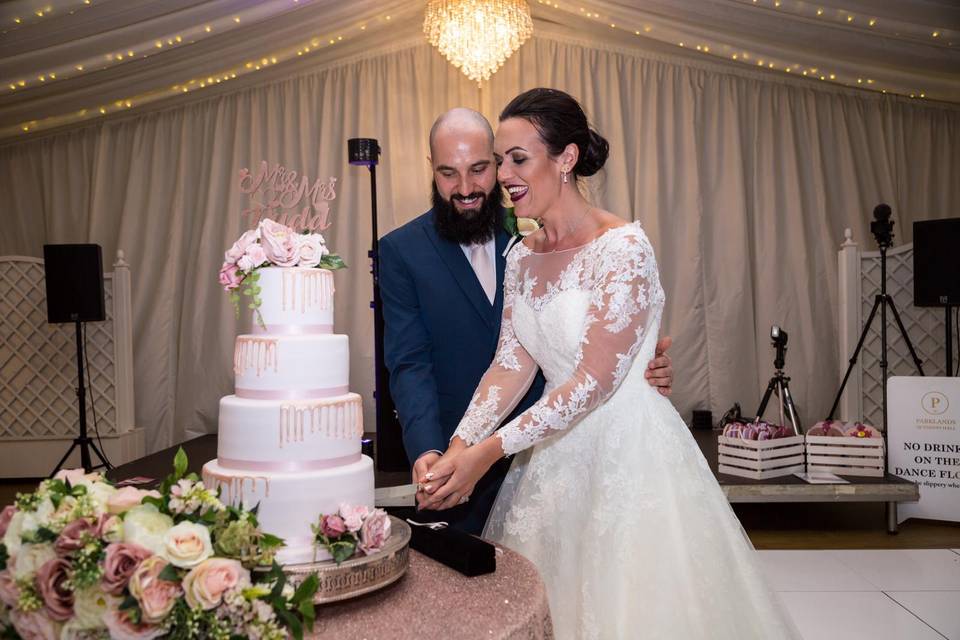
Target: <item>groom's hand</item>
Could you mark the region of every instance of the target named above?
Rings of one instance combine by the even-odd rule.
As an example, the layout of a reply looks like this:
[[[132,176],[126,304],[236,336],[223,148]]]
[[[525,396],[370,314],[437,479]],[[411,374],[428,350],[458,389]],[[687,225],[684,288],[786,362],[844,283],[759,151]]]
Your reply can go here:
[[[669,396],[672,391],[673,374],[672,367],[672,361],[669,355],[666,353],[672,344],[672,337],[666,336],[657,342],[655,357],[648,365],[645,376],[649,383],[656,388],[664,396]]]
[[[441,457],[439,453],[431,451],[422,455],[415,461],[412,471],[412,482],[420,487],[425,483],[424,478],[431,468]],[[420,488],[417,490],[416,499],[419,507],[429,496]]]

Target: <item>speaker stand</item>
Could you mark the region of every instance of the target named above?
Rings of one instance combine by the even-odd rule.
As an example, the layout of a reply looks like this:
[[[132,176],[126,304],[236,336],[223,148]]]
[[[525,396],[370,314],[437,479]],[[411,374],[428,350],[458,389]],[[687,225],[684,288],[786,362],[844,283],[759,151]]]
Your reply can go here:
[[[945,306],[945,318],[946,338],[945,342],[946,350],[946,356],[945,365],[946,363],[945,375],[949,377],[954,376],[953,359],[953,347],[952,308],[949,304]]]
[[[55,475],[63,466],[76,447],[80,447],[81,466],[86,473],[101,467],[108,470],[112,468],[94,442],[88,435],[86,419],[86,391],[85,384],[81,321],[75,318],[78,382],[77,393],[79,407],[79,436],[73,440],[73,443],[52,472],[51,477]],[[90,449],[96,454],[101,463],[94,468],[91,464]]]

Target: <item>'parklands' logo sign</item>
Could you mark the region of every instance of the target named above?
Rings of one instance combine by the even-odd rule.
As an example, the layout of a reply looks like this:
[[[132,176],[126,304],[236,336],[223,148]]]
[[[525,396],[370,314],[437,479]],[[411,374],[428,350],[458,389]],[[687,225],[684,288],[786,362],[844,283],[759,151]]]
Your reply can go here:
[[[245,168],[240,171],[240,191],[251,198],[250,208],[244,210],[241,215],[250,217],[249,227],[256,227],[263,218],[268,218],[301,232],[319,232],[329,228],[330,203],[336,196],[335,188],[337,179],[331,176],[325,181],[319,178],[312,183],[306,176],[277,164],[271,168],[267,161],[261,161],[259,168],[255,174]]]
[[[923,395],[922,400],[922,407],[925,412],[931,415],[941,415],[949,409],[949,401],[946,395],[937,391],[933,391]]]

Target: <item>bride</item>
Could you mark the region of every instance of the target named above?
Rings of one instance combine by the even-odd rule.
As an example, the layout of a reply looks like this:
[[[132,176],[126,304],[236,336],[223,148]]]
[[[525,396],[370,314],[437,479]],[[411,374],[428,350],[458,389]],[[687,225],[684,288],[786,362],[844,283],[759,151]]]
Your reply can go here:
[[[791,625],[761,575],[754,551],[684,422],[667,399],[644,381],[644,365],[653,355],[665,299],[652,247],[641,227],[588,204],[577,187],[578,179],[598,172],[608,156],[608,143],[590,127],[580,106],[570,95],[553,89],[534,89],[518,96],[503,110],[495,140],[499,182],[511,196],[517,217],[541,219],[543,227],[508,254],[502,327],[495,359],[482,379],[447,451],[422,479],[427,495],[421,507],[445,509],[467,500],[478,479],[500,458],[516,453],[483,535],[523,554],[538,567],[547,588],[558,638],[778,639],[796,637]],[[548,381],[541,400],[497,430],[530,385],[539,367]]]

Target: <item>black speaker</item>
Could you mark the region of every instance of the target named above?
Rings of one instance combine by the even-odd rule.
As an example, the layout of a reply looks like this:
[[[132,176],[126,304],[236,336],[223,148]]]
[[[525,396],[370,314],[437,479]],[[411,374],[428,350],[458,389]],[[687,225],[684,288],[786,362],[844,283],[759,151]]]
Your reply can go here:
[[[96,244],[60,244],[56,245],[44,245],[44,261],[48,323],[54,323],[102,321],[106,319],[102,257],[101,247]]]
[[[952,306],[960,306],[960,218],[952,218],[913,222],[914,305],[919,307]]]

